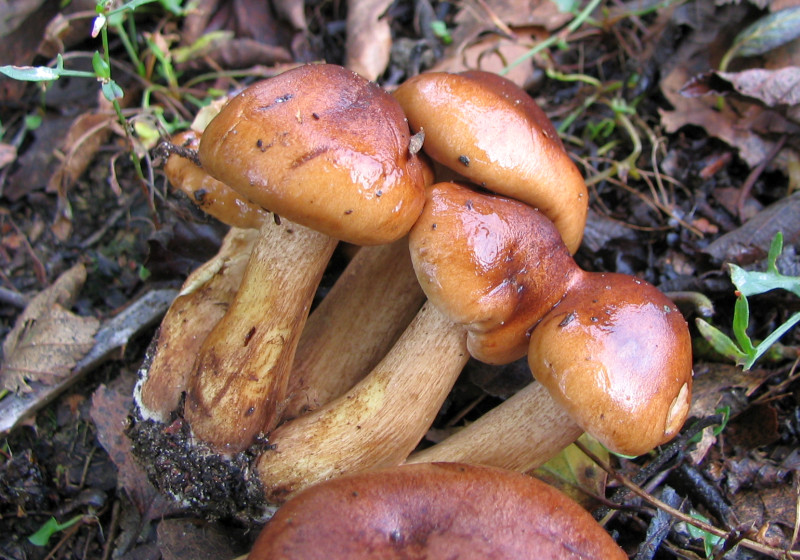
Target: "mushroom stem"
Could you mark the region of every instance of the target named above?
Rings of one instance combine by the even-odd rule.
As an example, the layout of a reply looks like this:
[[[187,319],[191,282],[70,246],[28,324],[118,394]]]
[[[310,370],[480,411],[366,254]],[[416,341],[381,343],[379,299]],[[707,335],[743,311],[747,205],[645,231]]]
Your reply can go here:
[[[407,459],[405,463],[448,462],[464,462],[504,468],[521,472],[526,472],[545,463],[579,437],[583,431],[540,383],[533,382],[477,420],[433,446],[413,454]]]
[[[232,228],[225,237],[217,254],[190,274],[184,283],[180,293],[173,302],[163,320],[157,338],[153,360],[136,385],[135,396],[142,418],[167,422],[170,414],[178,408],[181,395],[186,388],[196,357],[201,345],[217,322],[221,319],[237,291],[258,232],[257,230]]]
[[[227,312],[207,337],[200,350],[186,399],[185,415],[195,435],[219,452],[235,453],[244,449],[252,443],[254,437],[273,428],[279,420],[279,408],[285,399],[289,373],[296,346],[316,288],[337,243],[333,238],[283,219],[281,226],[267,221],[261,228],[238,293]]]
[[[344,393],[369,373],[396,341],[417,313],[425,298],[411,264],[407,240],[404,238],[391,244],[365,247],[360,249],[327,295],[310,316],[301,335],[289,383],[288,400],[283,413],[283,418],[293,418],[323,405]]]
[[[279,427],[270,434],[270,448],[257,459],[255,468],[264,487],[267,501],[280,504],[290,495],[313,483],[345,473],[376,467],[400,464],[421,440],[468,359],[465,331],[440,313],[434,306],[426,303],[392,349],[368,376],[343,395],[317,410],[295,419]]]

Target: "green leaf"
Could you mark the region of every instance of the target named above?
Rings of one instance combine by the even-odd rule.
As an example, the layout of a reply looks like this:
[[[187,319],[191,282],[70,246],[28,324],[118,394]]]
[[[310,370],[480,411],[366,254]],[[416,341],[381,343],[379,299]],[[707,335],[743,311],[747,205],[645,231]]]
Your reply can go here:
[[[772,13],[761,18],[741,32],[734,40],[734,48],[739,56],[752,56],[761,55],[800,37],[800,7],[790,7]]]
[[[783,236],[782,232],[777,232],[773,238],[769,249],[767,261],[767,271],[776,274],[780,274],[777,268],[776,261],[782,252],[783,246]]]
[[[96,50],[92,58],[92,66],[96,76],[101,79],[109,79],[111,75],[110,67],[99,52]]]
[[[42,122],[42,116],[39,114],[33,114],[25,116],[25,126],[27,130],[36,130],[41,126]]]
[[[552,0],[556,5],[558,9],[561,13],[572,13],[576,11],[580,6],[579,0]]]
[[[729,358],[734,362],[739,363],[749,358],[736,344],[733,340],[717,328],[700,318],[695,318],[696,325],[700,333],[718,353]]]
[[[56,533],[72,526],[79,522],[83,517],[82,515],[78,515],[63,523],[59,523],[54,517],[50,517],[36,532],[28,537],[28,541],[33,545],[43,547],[48,544],[50,537]]]
[[[444,21],[439,20],[435,20],[430,23],[431,30],[435,36],[441,40],[443,44],[447,45],[451,44],[453,40],[447,27]]]
[[[0,67],[0,72],[13,79],[21,81],[31,81],[36,82],[57,80],[60,76],[59,70],[53,68],[41,66],[20,66],[6,65]]]
[[[745,361],[743,365],[745,370],[750,369],[759,358],[785,334],[789,330],[800,321],[800,312],[798,312],[793,315],[759,344],[753,351],[749,359]]]
[[[746,332],[749,325],[749,304],[745,296],[739,296],[736,301],[734,310],[733,325],[734,335],[740,347],[746,355],[750,356],[756,351],[750,338]]]
[[[711,557],[714,547],[722,541],[721,537],[712,534],[691,524],[687,523],[687,528],[690,535],[693,538],[702,540],[704,547],[704,551],[707,558]],[[709,519],[698,512],[691,510],[690,514],[692,518],[699,520],[705,523],[709,523]]]
[[[108,101],[114,101],[123,98],[124,93],[120,86],[112,80],[108,81],[103,83],[101,88],[104,96]]]

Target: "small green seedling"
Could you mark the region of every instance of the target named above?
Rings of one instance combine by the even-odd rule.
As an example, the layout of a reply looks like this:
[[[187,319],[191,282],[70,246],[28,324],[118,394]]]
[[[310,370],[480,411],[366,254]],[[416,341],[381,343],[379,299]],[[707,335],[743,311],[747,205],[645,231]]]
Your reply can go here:
[[[747,298],[776,289],[783,289],[800,297],[800,278],[781,274],[776,265],[776,261],[783,248],[783,235],[779,232],[772,240],[767,260],[767,268],[766,272],[747,271],[736,265],[729,264],[731,279],[736,288],[737,299],[734,310],[733,325],[734,340],[712,325],[700,318],[695,321],[701,334],[717,352],[732,359],[746,370],[750,369],[761,356],[788,331],[800,321],[800,312],[795,313],[760,343],[755,345],[747,333],[749,322],[749,304]]]
[[[78,515],[63,523],[59,523],[54,517],[50,517],[37,531],[28,537],[28,541],[33,545],[42,547],[47,546],[50,538],[56,533],[62,531],[71,527],[79,522],[83,519],[84,515]]]
[[[715,547],[722,542],[721,537],[717,536],[695,526],[690,524],[687,524],[688,531],[691,537],[702,541],[706,558],[711,558]],[[693,510],[691,512],[691,517],[705,523],[709,523],[709,519],[703,515]]]

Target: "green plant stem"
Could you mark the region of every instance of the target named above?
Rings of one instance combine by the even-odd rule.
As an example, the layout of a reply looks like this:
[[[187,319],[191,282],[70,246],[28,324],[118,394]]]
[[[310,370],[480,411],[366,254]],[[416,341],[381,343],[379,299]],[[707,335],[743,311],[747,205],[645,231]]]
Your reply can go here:
[[[509,64],[500,71],[500,75],[506,75],[514,68],[533,57],[540,52],[557,44],[562,40],[562,32],[551,36],[539,43],[527,52]],[[603,0],[591,0],[583,10],[569,23],[565,29],[565,36],[573,32],[581,26],[601,2]]]
[[[587,186],[591,186],[618,174],[623,170],[627,170],[630,175],[635,179],[639,178],[640,174],[635,164],[642,152],[642,145],[641,140],[631,120],[622,112],[616,113],[616,119],[627,131],[633,144],[633,149],[629,155],[621,161],[615,161],[605,170],[586,179]]]
[[[135,67],[137,73],[140,77],[144,77],[146,73],[145,65],[139,58],[138,53],[128,34],[122,25],[119,24],[114,26],[115,29],[128,55]]]

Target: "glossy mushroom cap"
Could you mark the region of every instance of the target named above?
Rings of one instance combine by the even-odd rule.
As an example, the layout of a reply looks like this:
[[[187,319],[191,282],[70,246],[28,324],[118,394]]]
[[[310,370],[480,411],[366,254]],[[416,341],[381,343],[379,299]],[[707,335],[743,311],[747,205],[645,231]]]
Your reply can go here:
[[[232,189],[220,181],[212,177],[203,169],[190,160],[173,153],[167,160],[164,170],[169,182],[177,189],[187,195],[190,200],[205,212],[226,224],[243,229],[258,229],[266,219],[271,219],[267,211],[245,199]],[[200,143],[200,134],[192,130],[185,130],[172,137],[172,144],[196,150]]]
[[[205,129],[199,149],[201,163],[208,173],[233,188],[247,199],[281,216],[341,240],[364,245],[392,242],[406,234],[420,213],[423,203],[423,173],[419,158],[409,152],[410,133],[402,110],[394,98],[375,84],[340,66],[313,64],[296,68],[252,86],[230,101]]]
[[[623,560],[627,557],[589,513],[555,489],[529,476],[494,468],[454,463],[413,464],[359,473],[330,480],[310,487],[285,504],[268,523],[256,541],[248,560],[378,559],[441,558],[514,560],[531,559],[574,559]]]
[[[524,356],[528,350],[530,330],[563,296],[572,278],[579,271],[553,224],[538,211],[520,202],[502,197],[482,194],[456,183],[438,183],[427,190],[427,200],[422,214],[409,235],[409,244],[416,273],[422,287],[430,301],[453,320],[465,325],[468,331],[468,348],[472,356],[487,363],[508,363]]]
[[[588,205],[587,188],[580,173],[565,151],[554,127],[532,98],[510,81],[491,73],[475,71],[461,74],[435,72],[418,75],[402,84],[394,93],[406,114],[413,130],[426,132],[423,150],[437,162],[456,171],[471,181],[494,192],[520,200],[540,210],[554,222],[571,253],[576,252],[581,243]]]
[[[585,273],[584,277],[556,308],[545,317],[532,332],[528,359],[533,375],[570,414],[582,428],[593,435],[612,451],[626,455],[640,455],[669,440],[678,433],[689,412],[692,380],[692,353],[690,337],[686,321],[674,304],[652,285],[630,276],[618,274]]]

